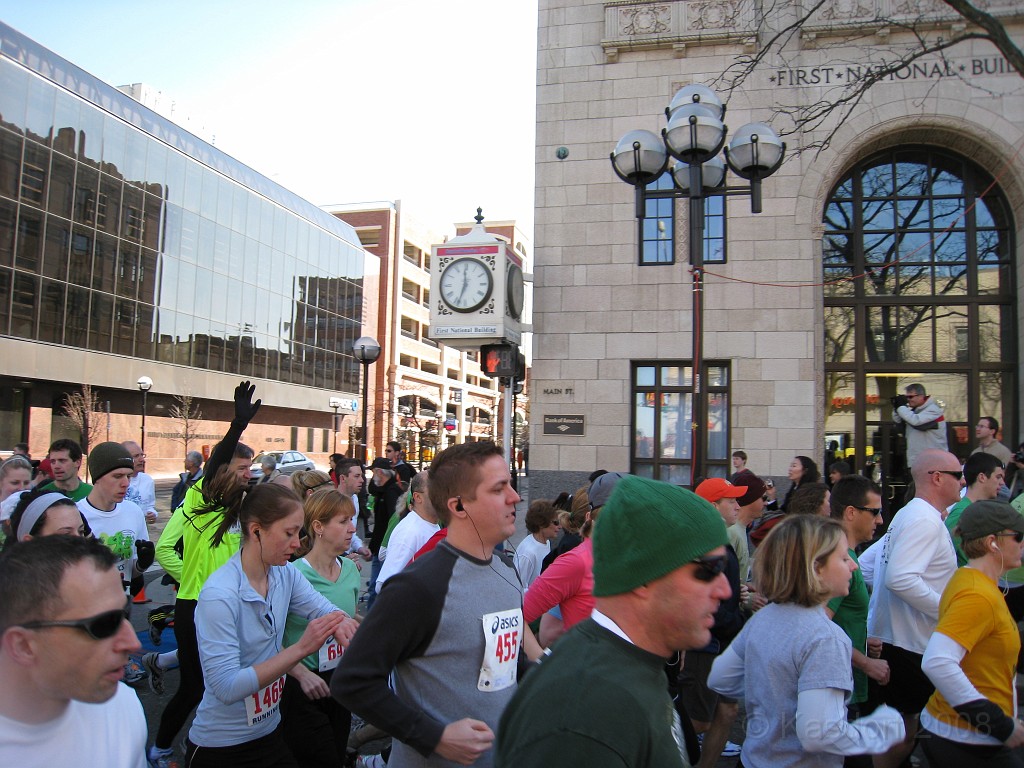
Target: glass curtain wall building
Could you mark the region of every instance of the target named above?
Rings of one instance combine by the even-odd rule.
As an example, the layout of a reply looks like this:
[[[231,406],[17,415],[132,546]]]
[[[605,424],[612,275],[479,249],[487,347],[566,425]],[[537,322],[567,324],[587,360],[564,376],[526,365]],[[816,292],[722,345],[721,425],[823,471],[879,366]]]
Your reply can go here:
[[[0,26],[0,336],[338,392],[358,393],[360,372],[350,347],[362,328],[364,253],[352,228],[8,27]]]

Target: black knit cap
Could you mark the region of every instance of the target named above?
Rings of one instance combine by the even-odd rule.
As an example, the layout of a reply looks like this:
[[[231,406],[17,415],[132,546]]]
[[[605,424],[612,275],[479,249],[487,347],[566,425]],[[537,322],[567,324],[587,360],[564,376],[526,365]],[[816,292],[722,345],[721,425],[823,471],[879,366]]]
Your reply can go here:
[[[88,468],[93,483],[106,474],[117,469],[124,468],[134,471],[134,461],[129,451],[118,442],[103,442],[93,448],[88,455]]]

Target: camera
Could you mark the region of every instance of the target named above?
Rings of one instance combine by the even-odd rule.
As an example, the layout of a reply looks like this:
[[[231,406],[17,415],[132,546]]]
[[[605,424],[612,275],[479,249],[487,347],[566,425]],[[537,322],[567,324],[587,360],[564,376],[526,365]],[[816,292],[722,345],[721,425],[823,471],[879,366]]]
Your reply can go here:
[[[1020,464],[1024,464],[1024,448],[1021,448],[1013,455],[1012,460]]]
[[[909,401],[906,395],[902,394],[898,394],[889,399],[894,409],[904,406],[908,405]]]

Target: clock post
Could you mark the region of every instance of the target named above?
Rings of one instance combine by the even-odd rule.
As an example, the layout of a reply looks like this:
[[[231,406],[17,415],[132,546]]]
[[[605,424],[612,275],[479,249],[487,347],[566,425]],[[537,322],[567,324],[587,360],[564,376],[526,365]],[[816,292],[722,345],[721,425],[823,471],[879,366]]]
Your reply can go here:
[[[484,228],[482,210],[477,208],[476,225],[469,232],[432,247],[431,267],[430,338],[451,347],[476,350],[484,345],[501,344],[519,346],[522,342],[522,333],[531,329],[522,323],[526,283],[531,278],[524,270],[524,258],[504,238],[493,235]],[[503,419],[505,451],[510,452],[511,412]],[[505,411],[511,407],[511,392],[505,397]]]

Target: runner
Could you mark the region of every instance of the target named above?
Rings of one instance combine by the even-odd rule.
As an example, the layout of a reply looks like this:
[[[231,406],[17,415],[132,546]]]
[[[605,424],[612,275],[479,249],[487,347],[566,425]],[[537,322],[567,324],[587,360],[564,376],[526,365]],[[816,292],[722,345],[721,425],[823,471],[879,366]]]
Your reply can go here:
[[[212,540],[216,546],[234,526],[242,527],[241,549],[206,581],[196,608],[196,630],[206,688],[188,737],[186,762],[192,768],[221,768],[232,765],[259,765],[268,768],[290,768],[299,766],[283,740],[279,709],[287,672],[333,637],[343,647],[347,646],[358,624],[317,592],[288,561],[298,548],[303,518],[302,504],[291,490],[269,483],[247,492],[240,488],[225,496],[225,512]],[[288,614],[311,620],[296,644],[281,649]]]
[[[87,528],[85,519],[75,503],[69,498],[58,492],[39,489],[32,492],[23,493],[11,517],[12,536],[5,545],[8,546],[42,536],[58,534],[85,536]]]
[[[137,695],[120,681],[124,664],[140,644],[128,620],[130,605],[121,587],[116,555],[94,539],[59,535],[45,536],[13,546],[0,557],[0,670],[0,765],[10,768],[17,766],[102,766],[106,768],[142,768],[145,764],[146,720]]]
[[[331,640],[290,670],[286,681],[281,710],[284,738],[296,759],[306,768],[338,768],[345,758],[352,714],[330,696],[329,682],[341,656],[339,644]],[[350,498],[331,488],[316,491],[304,501],[306,536],[302,541],[294,566],[318,592],[351,617],[355,614],[360,586],[359,571],[354,562],[345,557],[355,530],[353,519],[355,510]],[[290,614],[285,629],[285,645],[290,646],[299,641],[308,624],[306,620]]]
[[[230,532],[220,539],[217,547],[210,544],[224,512],[216,492],[206,484],[219,481],[237,488],[245,487],[251,476],[252,449],[240,442],[241,435],[259,409],[261,400],[253,401],[255,386],[244,380],[234,390],[235,415],[225,436],[214,448],[203,477],[187,490],[184,503],[171,516],[156,547],[158,562],[180,585],[175,604],[175,636],[177,641],[180,672],[180,687],[163,712],[155,739],[148,756],[152,768],[177,768],[172,742],[204,695],[204,683],[197,644],[194,619],[198,596],[207,578],[238,550],[238,533]],[[182,554],[175,551],[180,541]]]

